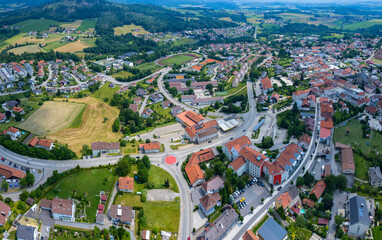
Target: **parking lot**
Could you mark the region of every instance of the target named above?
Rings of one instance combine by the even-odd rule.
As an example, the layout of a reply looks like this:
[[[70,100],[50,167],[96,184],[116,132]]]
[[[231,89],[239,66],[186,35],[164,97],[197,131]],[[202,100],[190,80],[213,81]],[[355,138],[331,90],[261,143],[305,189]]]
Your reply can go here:
[[[251,210],[250,209],[252,205],[255,209],[258,205],[262,204],[261,201],[262,198],[266,199],[270,194],[268,190],[264,187],[255,183],[248,187],[246,186],[243,190],[245,191],[244,192],[240,194],[234,199],[234,203],[240,202],[240,200],[244,198],[246,203],[247,204],[240,209],[242,215],[244,216],[248,214]]]

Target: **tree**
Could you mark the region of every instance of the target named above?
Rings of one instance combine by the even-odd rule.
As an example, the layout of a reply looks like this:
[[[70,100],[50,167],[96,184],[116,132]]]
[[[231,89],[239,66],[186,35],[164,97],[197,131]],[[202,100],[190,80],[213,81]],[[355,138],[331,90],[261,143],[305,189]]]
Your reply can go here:
[[[342,237],[344,234],[344,232],[342,228],[339,228],[336,233],[336,237],[338,238],[342,238]]]
[[[250,209],[253,214],[254,208],[252,205]]]
[[[81,154],[82,152],[82,155],[87,155],[89,151],[90,150],[89,145],[85,144],[82,146]]]
[[[149,169],[150,169],[151,165],[151,163],[149,157],[146,155],[145,154],[142,158],[142,161],[146,168]]]
[[[7,182],[6,181],[2,181],[1,186],[1,187],[4,191],[5,192],[8,190],[8,186],[9,187]]]
[[[19,197],[21,201],[25,201],[29,196],[29,192],[25,190],[19,195]]]
[[[126,155],[118,161],[116,171],[117,175],[124,177],[128,175],[131,169],[131,166],[129,160],[130,160],[130,156],[128,155]]]
[[[26,183],[28,187],[33,185],[35,181],[35,178],[33,174],[31,173],[27,173],[26,178],[25,176],[26,182]]]
[[[244,218],[244,217],[240,215],[238,219],[239,222],[243,222]]]
[[[210,83],[206,85],[206,89],[209,90],[209,91],[212,96],[213,92],[213,85]]]
[[[296,185],[297,186],[303,186],[304,184],[304,178],[300,176],[298,178],[297,176]]]
[[[306,172],[303,177],[304,179],[304,183],[306,186],[310,186],[314,181],[314,176],[311,174],[307,172]]]
[[[337,188],[338,189],[342,191],[344,191],[346,188],[348,179],[347,181],[347,179],[344,175],[340,174],[342,175],[338,175],[337,178],[336,186]]]
[[[336,215],[335,218],[335,223],[337,227],[341,226],[344,221],[344,218],[340,215]]]
[[[243,189],[245,186],[246,185],[244,180],[241,178],[239,178],[237,185],[239,189]]]
[[[21,114],[17,112],[15,114],[15,120],[18,122],[22,120]]]
[[[7,119],[11,119],[9,118],[13,115],[12,114],[10,111],[6,111],[5,114]]]
[[[223,176],[226,168],[225,167],[223,163],[219,161],[215,163],[214,166],[214,171],[215,175],[218,175]]]
[[[139,166],[137,176],[138,174],[138,179],[140,183],[144,183],[148,182],[149,174],[148,170],[142,162]]]
[[[114,132],[118,132],[120,128],[120,122],[119,118],[116,118],[112,126],[112,131]]]

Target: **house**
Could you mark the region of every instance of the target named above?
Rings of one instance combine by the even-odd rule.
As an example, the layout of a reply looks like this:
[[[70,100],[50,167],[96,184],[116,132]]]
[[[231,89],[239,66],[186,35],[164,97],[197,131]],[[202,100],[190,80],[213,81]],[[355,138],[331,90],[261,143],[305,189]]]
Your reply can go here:
[[[309,135],[305,134],[303,135],[299,138],[299,141],[297,145],[302,148],[302,149],[307,150],[309,146],[311,141],[311,137]]]
[[[277,103],[279,100],[280,96],[277,92],[273,92],[271,96],[270,101],[272,103]]]
[[[155,79],[153,78],[149,79],[148,79],[144,82],[147,84],[152,84],[153,83]]]
[[[219,190],[223,188],[224,184],[224,180],[219,176],[216,176],[214,177],[208,181],[203,183],[202,186],[202,190],[204,194],[204,195],[211,194],[218,192]]]
[[[349,226],[348,235],[355,238],[364,238],[366,230],[369,229],[371,222],[370,218],[371,212],[369,212],[369,208],[365,197],[355,196],[346,201],[345,203],[346,209],[346,218],[349,218]]]
[[[147,108],[143,110],[142,114],[142,118],[146,119],[151,117],[151,116],[154,112],[152,109],[148,108]]]
[[[240,137],[223,144],[222,149],[223,153],[227,156],[228,160],[232,161],[233,160],[238,158],[239,157],[239,153],[241,150],[243,148],[247,146],[249,147],[253,145],[252,144],[248,137],[244,135]]]
[[[243,175],[246,171],[247,173],[247,163],[245,159],[241,156],[240,156],[237,158],[228,165],[228,168],[231,168],[233,171],[233,173],[236,173],[238,177],[239,176]]]
[[[153,93],[149,95],[149,99],[155,103],[163,101],[164,98],[163,97],[161,93]]]
[[[23,108],[19,107],[14,107],[13,106],[12,111],[16,113],[23,114],[25,113]]]
[[[36,227],[23,225],[19,225],[17,229],[16,236],[18,240],[37,240],[38,238],[38,232]]]
[[[162,105],[163,109],[166,109],[172,106],[172,104],[170,100],[166,100],[162,102]]]
[[[74,222],[75,218],[76,206],[74,201],[70,199],[53,198],[55,199],[51,200],[43,199],[40,202],[40,207],[43,209],[51,211],[53,219],[63,221]]]
[[[40,148],[44,148],[48,150],[51,150],[53,147],[53,142],[45,139],[41,139],[37,142],[36,147]]]
[[[2,228],[5,224],[9,215],[11,214],[11,207],[10,207],[6,204],[4,202],[0,201],[0,213],[1,211],[0,218],[0,226],[2,226]]]
[[[242,237],[243,240],[259,240],[258,238],[251,229],[250,229],[246,231]]]
[[[287,231],[281,226],[271,217],[260,227],[260,228],[257,233],[258,233],[259,239],[264,240],[282,240],[287,239]]]
[[[18,181],[21,179],[26,177],[26,175],[24,172],[6,165],[0,164],[0,176],[3,178],[7,180]]]
[[[147,93],[147,91],[143,89],[139,88],[138,90],[137,88],[137,92],[136,95],[142,97],[144,97]]]
[[[124,192],[133,192],[134,188],[134,178],[131,178],[128,176],[124,177],[120,177],[118,183],[118,190]]]
[[[261,78],[261,82],[260,85],[262,89],[263,94],[265,95],[269,92],[272,92],[274,90],[272,86],[271,80],[267,77],[262,79]]]
[[[138,110],[139,106],[135,104],[131,104],[129,105],[129,109],[131,109],[134,113],[138,112]]]
[[[91,144],[92,154],[93,156],[97,156],[101,154],[115,153],[119,153],[120,151],[120,143],[118,142],[106,143],[108,142],[103,142],[97,141],[99,142],[92,142]]]
[[[151,234],[150,230],[143,230],[141,234],[141,239],[144,240],[150,240],[150,232]]]
[[[325,218],[318,218],[318,225],[325,226],[327,226],[329,222],[329,219]]]
[[[285,210],[287,209],[292,201],[292,200],[288,192],[284,192],[286,193],[282,193],[275,201],[275,208],[277,209],[281,207],[282,208]]]
[[[183,108],[180,106],[175,106],[171,108],[171,115],[174,116],[178,115],[179,114],[183,111]]]
[[[2,123],[6,121],[6,115],[2,113],[0,113],[0,123]]]
[[[123,224],[131,225],[131,224],[134,220],[135,216],[134,212],[131,206],[113,205],[112,204],[108,212],[108,215],[111,220],[111,221]]]
[[[140,148],[141,153],[156,153],[160,152],[161,144],[158,142],[150,142],[152,143],[148,143],[140,144],[139,148]]]
[[[223,213],[212,223],[210,227],[205,228],[205,229],[197,238],[196,236],[196,240],[205,240],[209,239],[220,240],[224,239],[228,233],[233,227],[237,222],[239,216],[237,212],[231,207],[227,206],[223,208]]]
[[[221,198],[218,192],[216,192],[212,194],[208,194],[200,199],[200,207],[202,211],[207,217],[213,213],[214,213],[215,209],[215,207],[217,207],[221,205]]]
[[[104,225],[105,215],[104,213],[97,213],[96,216],[96,223],[99,224]]]
[[[6,134],[10,135],[12,139],[16,139],[21,136],[21,131],[20,133],[19,129],[13,127],[10,127],[6,130]]]
[[[205,162],[212,160],[218,155],[217,151],[210,148],[201,151],[195,152],[190,158],[185,168],[185,171],[189,180],[191,186],[195,187],[203,183],[205,180],[204,174],[201,169],[199,165],[200,163]]]
[[[342,172],[345,174],[355,174],[355,164],[354,160],[353,151],[351,147],[347,145],[336,142],[335,144],[335,148],[338,149],[340,149],[340,159],[342,162]]]
[[[187,126],[185,129],[185,137],[191,141],[191,142],[198,143],[202,143],[213,139],[218,137],[218,130],[219,126],[216,120],[211,120],[211,121],[204,123],[200,125],[195,125],[191,127]]]
[[[320,130],[320,142],[325,144],[328,145],[329,145],[331,141],[332,129],[327,128],[323,127],[321,127]]]
[[[320,199],[326,187],[326,185],[324,181],[322,179],[320,182],[319,180],[311,191],[309,195],[312,200],[317,201]]]
[[[186,111],[176,115],[176,120],[185,126],[194,127],[192,126],[198,125],[202,125],[204,121],[204,117],[201,114],[193,112],[194,111]]]
[[[305,89],[307,90],[301,90],[293,92],[293,96],[292,97],[294,101],[302,100],[303,99],[307,97],[310,93],[310,89]]]
[[[133,103],[138,105],[142,103],[142,98],[140,97],[135,97],[137,98],[133,98]]]
[[[380,167],[370,167],[368,173],[369,177],[369,181],[372,187],[382,187],[382,176],[381,172]]]

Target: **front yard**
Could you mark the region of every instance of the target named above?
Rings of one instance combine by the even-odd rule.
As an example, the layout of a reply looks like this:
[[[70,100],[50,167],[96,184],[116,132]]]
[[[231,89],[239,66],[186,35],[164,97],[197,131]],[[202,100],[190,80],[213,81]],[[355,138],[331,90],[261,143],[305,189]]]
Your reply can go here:
[[[175,201],[168,201],[148,202],[144,203],[143,208],[146,221],[143,225],[141,229],[147,229],[151,230],[154,228],[161,230],[173,232],[178,232],[179,227],[180,211],[180,201],[178,197]]]

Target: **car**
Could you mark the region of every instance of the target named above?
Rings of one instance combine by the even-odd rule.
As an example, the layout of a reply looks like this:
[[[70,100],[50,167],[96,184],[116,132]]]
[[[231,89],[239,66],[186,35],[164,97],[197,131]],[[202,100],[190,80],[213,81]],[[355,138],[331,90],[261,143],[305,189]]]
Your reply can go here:
[[[209,140],[208,143],[212,143],[212,140]]]
[[[140,159],[140,156],[136,156],[136,159]]]
[[[279,186],[277,189],[279,192],[282,188],[282,186]]]
[[[179,164],[179,162],[177,162],[176,165],[177,167]]]
[[[200,149],[200,151],[203,151],[203,149]]]
[[[244,129],[243,132],[246,132],[246,129]]]
[[[46,227],[46,232],[49,233],[50,231],[50,227]]]
[[[233,140],[235,138],[230,138],[230,140]]]
[[[260,186],[261,185],[259,181],[257,181],[257,185]]]

